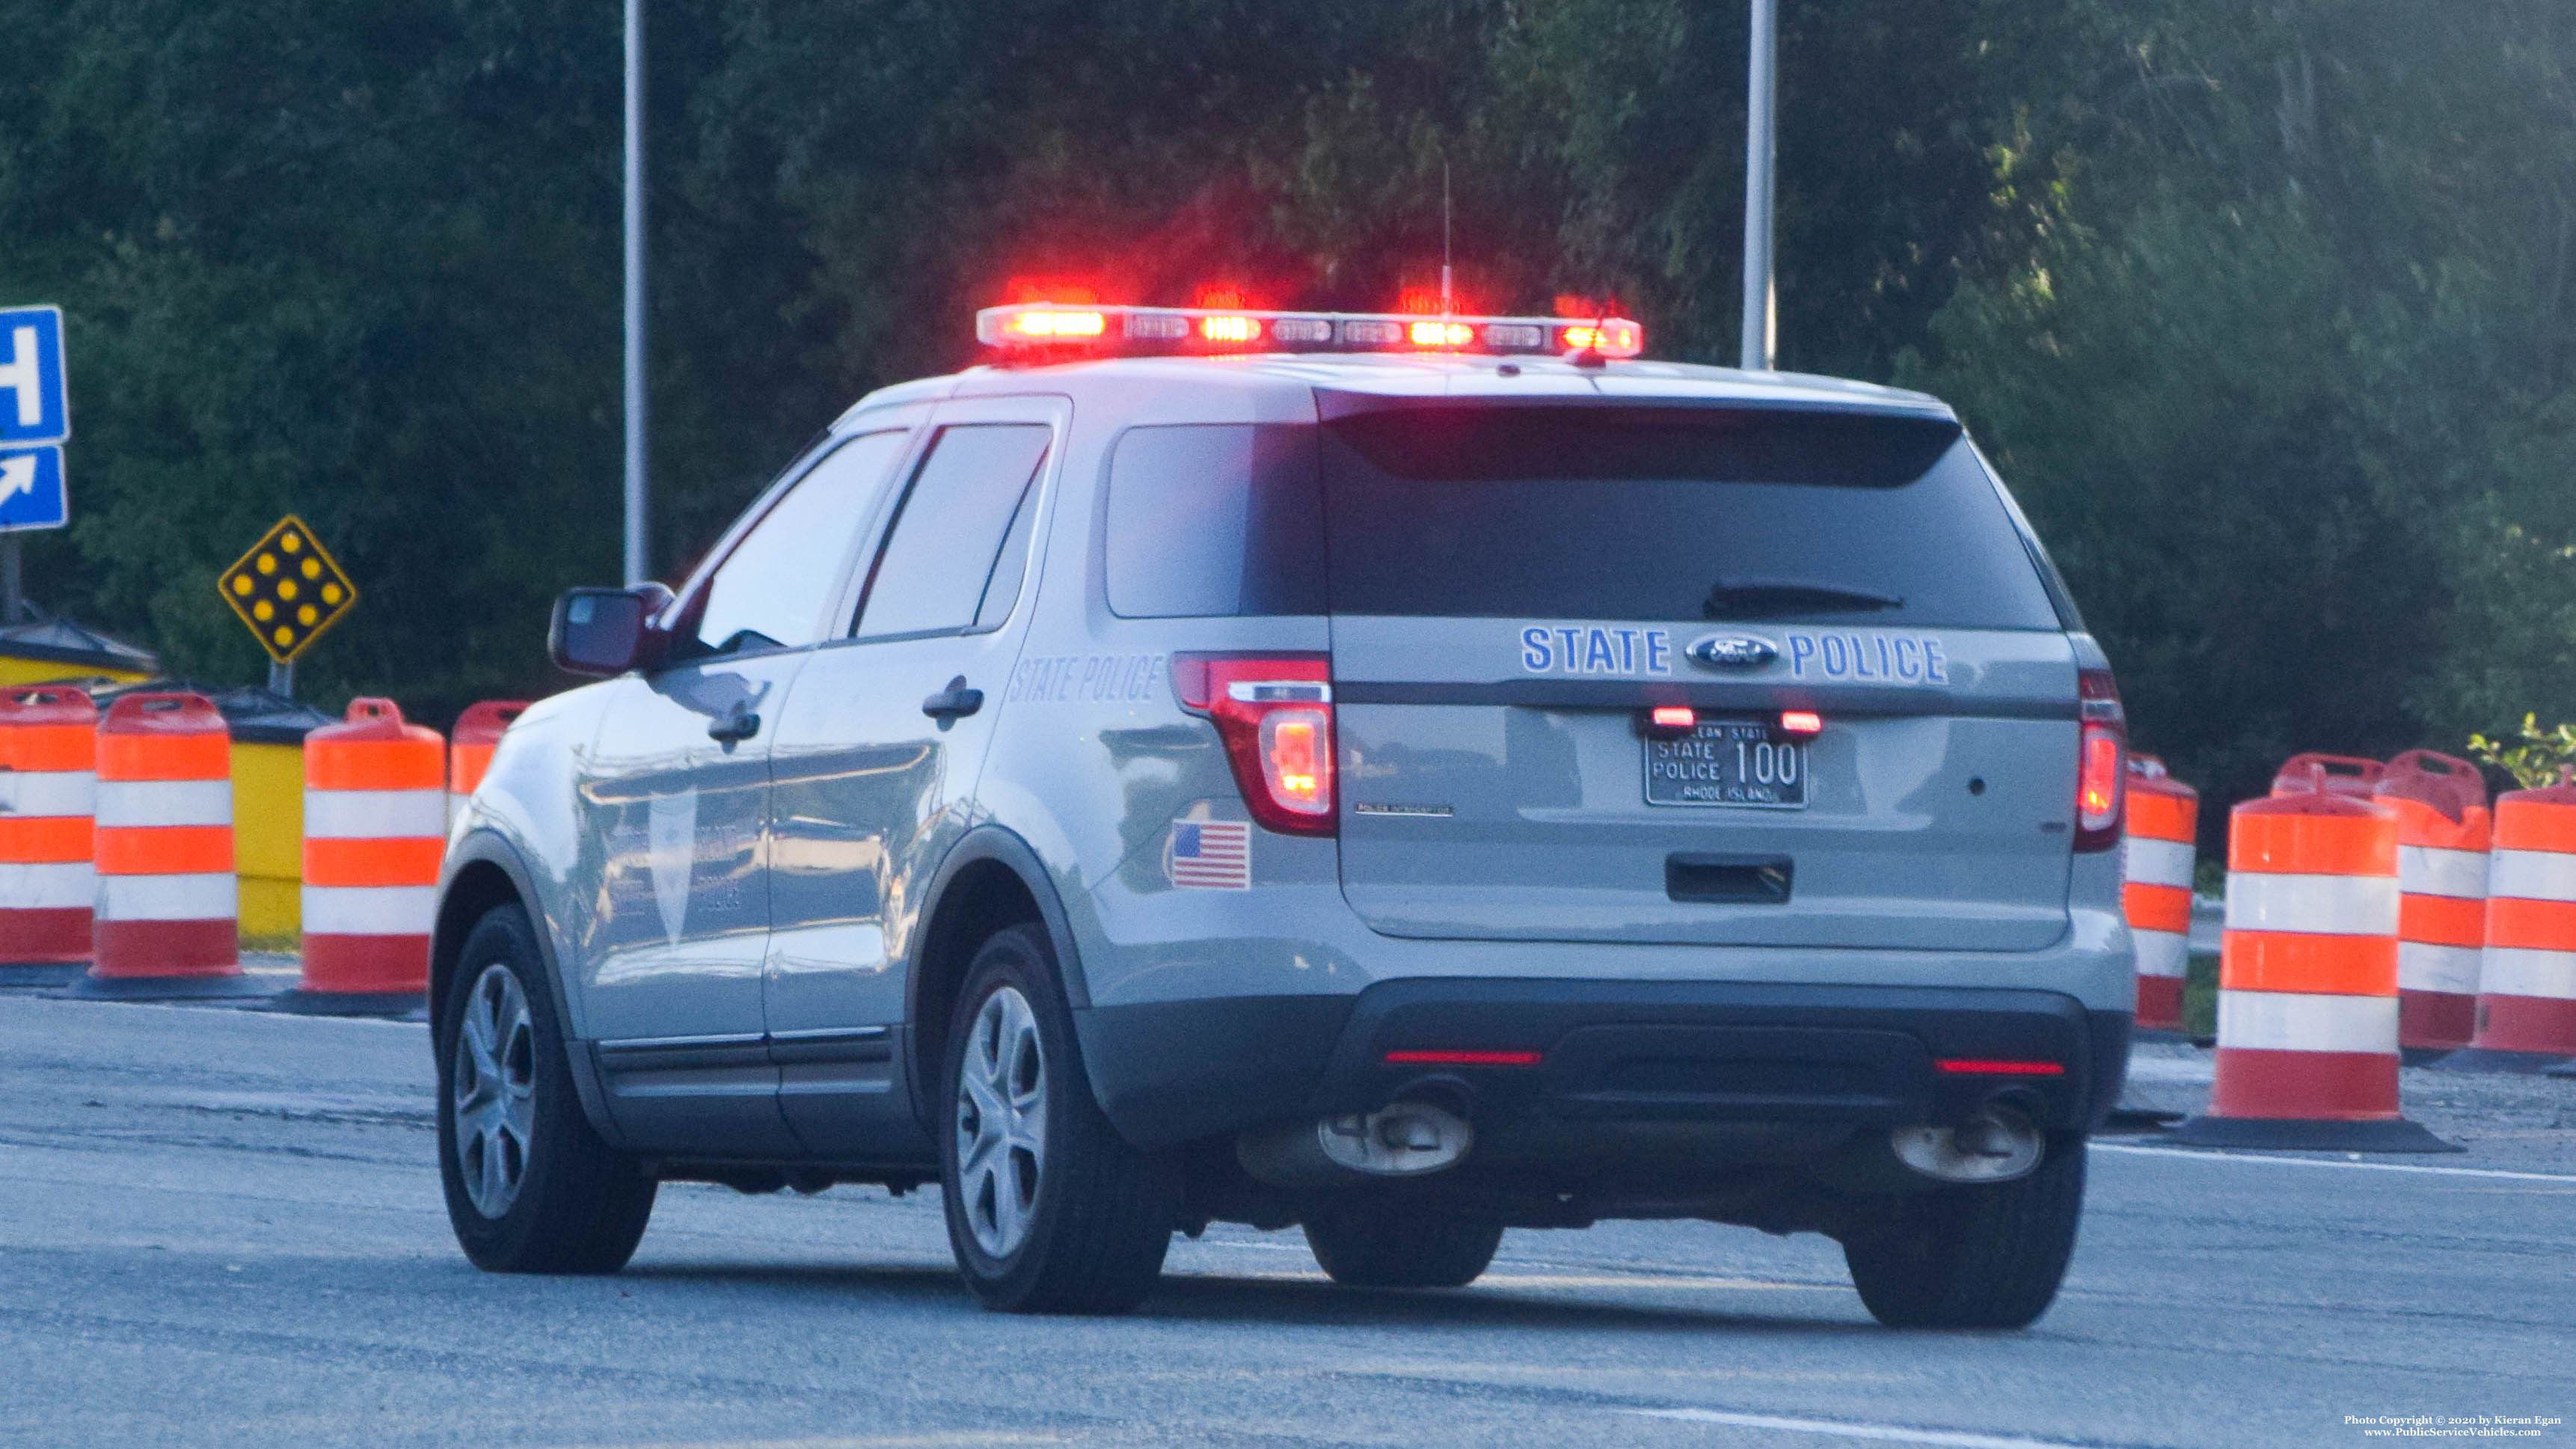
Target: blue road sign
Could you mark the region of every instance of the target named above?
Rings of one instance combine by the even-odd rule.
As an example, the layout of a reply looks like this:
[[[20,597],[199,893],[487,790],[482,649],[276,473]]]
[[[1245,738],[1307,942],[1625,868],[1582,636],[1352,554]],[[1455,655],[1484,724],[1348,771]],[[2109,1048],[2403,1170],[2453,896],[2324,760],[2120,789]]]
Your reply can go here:
[[[67,501],[62,449],[57,445],[27,449],[0,449],[0,533],[60,528],[67,523]]]
[[[0,310],[0,446],[60,441],[70,433],[59,308],[49,306]]]

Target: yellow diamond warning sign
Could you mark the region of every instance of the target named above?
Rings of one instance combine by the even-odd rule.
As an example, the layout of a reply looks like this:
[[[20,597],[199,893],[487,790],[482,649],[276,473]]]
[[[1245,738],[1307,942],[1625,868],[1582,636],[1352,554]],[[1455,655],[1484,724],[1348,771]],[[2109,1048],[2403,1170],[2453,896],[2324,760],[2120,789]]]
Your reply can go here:
[[[219,592],[277,663],[290,663],[322,633],[347,614],[358,598],[355,586],[301,520],[291,514],[272,527],[264,537],[219,577]]]

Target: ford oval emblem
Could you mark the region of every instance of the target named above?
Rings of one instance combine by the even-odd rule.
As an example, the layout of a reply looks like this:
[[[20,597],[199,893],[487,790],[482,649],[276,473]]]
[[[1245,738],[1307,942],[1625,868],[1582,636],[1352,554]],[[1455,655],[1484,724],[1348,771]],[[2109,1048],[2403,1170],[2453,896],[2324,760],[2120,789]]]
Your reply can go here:
[[[1686,649],[1687,656],[1695,662],[1711,669],[1734,670],[1754,669],[1768,664],[1778,657],[1777,647],[1766,640],[1746,635],[1711,635],[1695,640]]]

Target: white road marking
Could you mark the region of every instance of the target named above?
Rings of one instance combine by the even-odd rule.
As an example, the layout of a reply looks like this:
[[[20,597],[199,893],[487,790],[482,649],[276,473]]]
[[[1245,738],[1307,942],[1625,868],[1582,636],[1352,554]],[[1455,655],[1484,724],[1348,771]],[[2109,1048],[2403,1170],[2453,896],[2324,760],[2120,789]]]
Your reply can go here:
[[[2307,1158],[2097,1142],[2088,1143],[2088,1150],[2209,1161],[2225,1160],[2429,1175],[2546,1182],[2576,1183],[2576,1175],[2522,1172],[2496,1169],[2460,1168],[2316,1158]]]
[[[2071,1441],[2042,1440],[1900,1426],[1786,1417],[1694,1408],[1668,1409],[1623,1409],[1616,1412],[1660,1419],[1918,1445],[1942,1446],[1946,1449],[2089,1449]]]
[[[1066,1443],[1059,1435],[966,1431],[862,1437],[666,1442],[608,1447],[612,1449],[962,1449],[966,1447]]]

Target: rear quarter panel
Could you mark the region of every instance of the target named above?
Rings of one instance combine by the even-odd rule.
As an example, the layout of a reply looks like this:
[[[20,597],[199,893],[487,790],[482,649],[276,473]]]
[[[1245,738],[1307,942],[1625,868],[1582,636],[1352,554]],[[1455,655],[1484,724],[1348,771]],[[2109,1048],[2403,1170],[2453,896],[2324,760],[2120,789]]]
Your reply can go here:
[[[1020,834],[1047,863],[1081,957],[1075,993],[1090,1004],[1203,995],[1274,995],[1356,991],[1363,984],[1346,961],[1322,960],[1314,942],[1253,927],[1238,891],[1175,888],[1164,871],[1164,854],[1176,820],[1192,816],[1222,821],[1248,820],[1213,726],[1181,709],[1171,687],[1170,658],[1175,651],[1325,651],[1330,637],[1322,617],[1127,619],[1108,610],[1105,585],[1106,470],[1115,441],[1129,427],[1160,424],[1312,422],[1311,390],[1299,384],[1199,371],[1066,384],[1076,409],[1033,620],[1016,667],[996,700],[1001,713],[978,792],[986,820]],[[1310,898],[1310,908],[1348,917],[1339,900],[1333,841],[1272,835],[1253,828],[1252,864],[1267,921],[1276,889]]]

